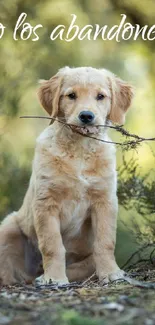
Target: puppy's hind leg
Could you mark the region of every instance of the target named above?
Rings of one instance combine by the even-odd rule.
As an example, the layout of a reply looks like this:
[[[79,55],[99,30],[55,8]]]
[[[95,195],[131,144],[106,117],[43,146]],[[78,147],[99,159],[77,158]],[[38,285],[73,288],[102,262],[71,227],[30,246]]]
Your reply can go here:
[[[26,282],[30,281],[30,277],[26,274],[25,269],[24,250],[24,246],[23,235],[17,223],[16,218],[17,213],[15,212],[6,217],[0,226],[0,281],[3,285],[7,285],[14,284],[14,283],[26,281]]]
[[[91,276],[95,271],[95,266],[92,254],[91,254],[81,261],[70,264],[67,268],[67,277],[68,277],[70,282],[78,281],[82,281],[85,280]]]

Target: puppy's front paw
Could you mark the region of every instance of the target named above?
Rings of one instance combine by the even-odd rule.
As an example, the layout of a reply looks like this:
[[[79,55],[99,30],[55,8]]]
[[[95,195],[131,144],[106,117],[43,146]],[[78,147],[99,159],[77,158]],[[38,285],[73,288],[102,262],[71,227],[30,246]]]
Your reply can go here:
[[[117,269],[117,270],[113,272],[106,274],[108,273],[102,273],[104,274],[100,275],[99,279],[102,284],[107,284],[111,281],[123,280],[125,276],[126,273],[122,270],[121,269]]]
[[[39,285],[55,284],[61,284],[59,285],[68,284],[69,282],[67,277],[66,277],[62,279],[57,279],[53,277],[49,277],[51,276],[44,274],[35,279],[35,282]]]
[[[112,281],[123,280],[125,275],[127,274],[122,270],[121,269],[117,270],[117,271],[110,274],[109,275],[109,280]]]

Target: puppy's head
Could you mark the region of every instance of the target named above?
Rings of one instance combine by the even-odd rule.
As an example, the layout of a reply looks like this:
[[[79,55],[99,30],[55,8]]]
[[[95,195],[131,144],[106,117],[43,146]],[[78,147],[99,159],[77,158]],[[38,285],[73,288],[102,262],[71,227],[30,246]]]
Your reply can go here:
[[[104,125],[108,119],[113,123],[124,124],[125,120],[125,115],[131,103],[132,95],[133,97],[132,87],[122,80],[116,77],[115,75],[108,71],[103,69],[96,69],[87,67],[81,68],[70,68],[66,67],[58,71],[58,73],[48,81],[44,81],[39,89],[38,94],[40,101],[42,105],[51,117],[58,117],[60,120],[62,117],[65,122],[76,126],[74,129],[82,133],[98,133],[98,125]]]

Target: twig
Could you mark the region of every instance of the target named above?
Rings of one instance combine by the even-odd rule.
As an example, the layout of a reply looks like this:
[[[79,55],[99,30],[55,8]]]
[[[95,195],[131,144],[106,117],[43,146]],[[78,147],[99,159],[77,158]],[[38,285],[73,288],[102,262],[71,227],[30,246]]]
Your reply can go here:
[[[82,283],[82,288],[84,286],[96,276],[96,272],[95,271],[92,275],[83,282]]]
[[[57,284],[53,283],[44,285],[45,284],[36,284],[35,287],[37,289],[49,289],[53,290],[64,289],[79,288],[83,287],[81,286],[83,285],[77,282],[70,282],[72,283],[62,284]]]
[[[90,136],[87,134],[83,134],[77,131],[76,132],[81,135],[101,142],[114,144],[126,147],[127,149],[130,145],[132,147],[130,148],[135,148],[136,146],[142,142],[147,141],[155,141],[155,137],[147,138],[142,137],[134,134],[130,133],[121,126],[114,126],[107,124],[103,125],[95,125],[95,127],[102,127],[107,128],[114,129],[120,133],[124,136],[133,138],[136,140],[133,140],[122,142],[109,141]],[[56,118],[43,116],[22,116],[19,118],[29,118],[46,119],[56,121],[65,125],[71,128],[74,127],[79,127],[79,125],[71,124],[69,124],[63,121]],[[80,126],[81,128],[85,128],[85,126]]]
[[[141,247],[130,256],[129,258],[121,268],[124,269],[131,261],[134,257],[145,249],[152,246],[153,245],[149,243]]]
[[[19,118],[32,118],[47,119],[53,120],[63,124],[71,128],[72,127],[80,127],[77,125],[73,124],[69,124],[60,120],[59,120],[55,118],[50,117],[38,116],[22,116]],[[75,132],[82,136],[88,137],[99,141],[101,142],[113,144],[120,145],[122,145],[122,143],[118,142],[109,141],[101,139],[94,137],[89,136],[85,134],[81,134],[81,133],[77,131]],[[107,127],[107,125],[102,125],[102,127]],[[81,128],[85,128],[85,126],[80,126]],[[98,127],[98,125],[94,125],[97,127]]]

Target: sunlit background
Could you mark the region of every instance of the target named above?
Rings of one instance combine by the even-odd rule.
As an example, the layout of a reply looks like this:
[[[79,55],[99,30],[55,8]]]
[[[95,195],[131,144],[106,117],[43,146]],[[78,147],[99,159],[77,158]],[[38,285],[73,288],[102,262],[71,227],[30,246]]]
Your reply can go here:
[[[135,97],[131,108],[127,116],[126,127],[130,132],[146,137],[155,136],[155,98],[154,94],[155,80],[155,41],[132,40],[118,42],[114,41],[103,41],[100,37],[95,41],[84,40],[80,41],[76,39],[71,42],[62,41],[58,39],[54,41],[50,41],[50,34],[57,25],[64,24],[67,29],[71,21],[71,14],[77,14],[77,23],[81,28],[87,24],[94,25],[98,23],[101,27],[106,24],[110,27],[120,22],[120,14],[125,13],[129,22],[143,26],[146,24],[150,26],[154,24],[155,2],[142,0],[123,1],[119,0],[69,0],[46,0],[42,1],[36,0],[13,0],[5,0],[0,2],[0,22],[6,26],[5,34],[0,41],[0,217],[2,218],[8,213],[20,207],[28,185],[36,138],[43,129],[49,124],[45,120],[22,120],[18,118],[22,115],[45,115],[37,99],[36,94],[38,79],[47,79],[56,73],[58,69],[64,66],[84,66],[103,67],[109,69],[122,78],[130,82],[135,88]],[[129,225],[133,217],[138,217],[132,210],[127,212],[120,206],[117,249],[118,261],[122,264],[138,246]],[[33,26],[41,23],[44,27],[38,31],[40,39],[36,43],[31,40],[21,41],[19,35],[17,41],[13,40],[13,30],[18,17],[23,12],[28,13],[27,21]],[[154,168],[154,157],[152,152],[155,147],[153,143],[143,144],[136,150],[129,150],[128,159],[134,157],[138,161],[140,173],[145,173]],[[117,155],[118,167],[122,165],[122,150],[118,149]],[[118,135],[113,131],[112,136],[113,140],[118,139]]]

